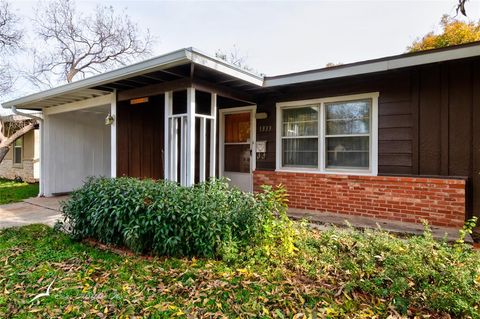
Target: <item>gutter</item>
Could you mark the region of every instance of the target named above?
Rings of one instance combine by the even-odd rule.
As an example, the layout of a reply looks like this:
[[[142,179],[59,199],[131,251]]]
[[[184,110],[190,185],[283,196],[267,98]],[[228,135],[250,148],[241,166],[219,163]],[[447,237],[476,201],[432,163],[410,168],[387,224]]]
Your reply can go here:
[[[11,110],[14,114],[22,116],[36,120],[39,122],[40,132],[40,159],[39,182],[39,192],[37,196],[38,197],[43,197],[44,195],[44,188],[43,183],[44,185],[43,171],[44,167],[43,163],[44,153],[44,149],[43,145],[44,139],[44,119],[41,117],[27,113],[21,112],[16,109],[16,106],[12,105]]]

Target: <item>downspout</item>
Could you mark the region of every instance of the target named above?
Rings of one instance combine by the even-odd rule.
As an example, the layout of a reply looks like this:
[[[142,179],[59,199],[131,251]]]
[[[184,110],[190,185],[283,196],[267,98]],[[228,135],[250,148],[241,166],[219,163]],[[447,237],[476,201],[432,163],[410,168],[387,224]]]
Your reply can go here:
[[[44,119],[41,117],[26,113],[18,111],[15,106],[12,106],[11,109],[14,114],[22,116],[33,119],[38,121],[40,129],[40,159],[39,182],[39,192],[38,197],[43,197],[44,195],[44,173],[43,175],[44,167],[43,163],[44,153],[44,149],[43,145],[44,141]]]

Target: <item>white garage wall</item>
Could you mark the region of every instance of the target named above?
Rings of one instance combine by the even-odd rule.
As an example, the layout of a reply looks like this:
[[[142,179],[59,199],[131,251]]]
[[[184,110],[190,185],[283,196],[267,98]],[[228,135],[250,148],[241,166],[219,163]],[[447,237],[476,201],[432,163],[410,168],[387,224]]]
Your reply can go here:
[[[45,173],[45,187],[44,194],[48,196],[54,194],[69,192],[81,186],[86,178],[90,176],[110,176],[110,127],[104,124],[106,113],[90,112],[83,110],[45,116],[45,151],[44,155]]]

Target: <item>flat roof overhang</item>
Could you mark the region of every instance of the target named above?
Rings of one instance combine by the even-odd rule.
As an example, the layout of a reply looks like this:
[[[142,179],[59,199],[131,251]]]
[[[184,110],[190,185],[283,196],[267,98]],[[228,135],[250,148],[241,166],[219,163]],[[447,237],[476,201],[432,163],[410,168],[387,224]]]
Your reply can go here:
[[[233,89],[237,93],[247,93],[251,95],[273,91],[277,87],[338,78],[376,73],[416,66],[480,56],[480,41],[471,43],[439,49],[410,53],[336,66],[276,76],[265,77],[257,75],[191,48],[179,50],[118,69],[84,79],[3,103],[3,107],[10,108],[14,106],[21,109],[41,110],[45,108],[76,102],[109,94],[115,90],[122,91],[162,83],[167,87],[169,82],[185,80],[204,80],[204,84],[224,87],[224,92]]]
[[[422,65],[441,62],[480,56],[480,41],[454,46],[442,48],[403,54],[376,59],[317,69],[275,76],[271,76],[265,77],[264,86],[266,88],[307,82],[311,82],[331,79],[359,75],[381,72]]]
[[[192,65],[197,65],[202,68],[221,75],[236,83],[240,86],[245,86],[261,87],[263,83],[263,77],[238,68],[222,60],[211,57],[192,48],[179,50],[134,64],[87,78],[6,102],[1,105],[6,108],[15,107],[21,109],[41,110],[49,107],[53,107],[107,95],[116,90],[126,90],[163,82],[170,82],[176,80],[190,78],[194,75]]]

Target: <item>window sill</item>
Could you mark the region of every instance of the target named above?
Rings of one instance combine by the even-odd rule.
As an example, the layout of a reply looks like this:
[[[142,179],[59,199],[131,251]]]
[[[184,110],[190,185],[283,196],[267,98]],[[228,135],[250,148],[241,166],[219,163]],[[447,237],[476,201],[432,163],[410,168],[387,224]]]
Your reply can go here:
[[[369,169],[368,171],[362,170],[352,170],[348,169],[340,170],[324,170],[322,171],[317,169],[295,168],[282,168],[274,170],[277,172],[300,173],[318,174],[333,175],[347,175],[370,176],[377,176],[377,174],[373,174]]]

